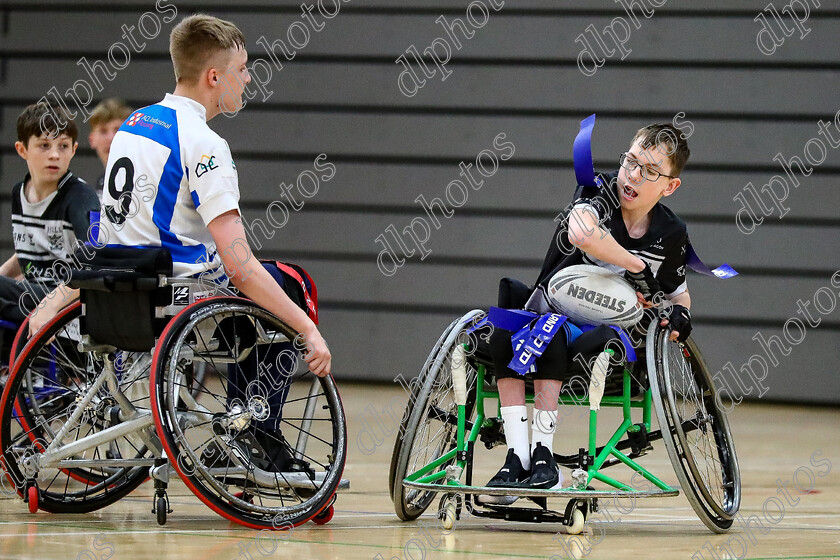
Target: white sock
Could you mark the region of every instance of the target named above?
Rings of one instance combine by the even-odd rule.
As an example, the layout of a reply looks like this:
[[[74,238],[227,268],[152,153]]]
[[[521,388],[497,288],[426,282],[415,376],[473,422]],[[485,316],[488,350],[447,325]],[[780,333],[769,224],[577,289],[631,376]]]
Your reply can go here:
[[[517,405],[513,406],[501,407],[500,410],[504,423],[504,430],[508,449],[513,449],[515,454],[518,456],[525,470],[529,470],[531,465],[527,423],[527,409],[525,405]]]
[[[553,453],[553,440],[556,427],[557,411],[540,410],[535,408],[532,424],[532,443],[535,449],[538,442],[540,443]]]

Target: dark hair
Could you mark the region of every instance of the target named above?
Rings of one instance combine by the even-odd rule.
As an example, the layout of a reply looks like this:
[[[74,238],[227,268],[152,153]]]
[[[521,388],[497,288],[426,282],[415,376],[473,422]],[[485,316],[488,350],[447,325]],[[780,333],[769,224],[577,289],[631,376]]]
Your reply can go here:
[[[670,174],[676,177],[680,175],[690,156],[690,151],[687,144],[686,137],[670,123],[655,123],[639,129],[631,141],[631,145],[641,138],[640,146],[644,149],[655,147],[661,153],[669,157],[671,164],[671,170]]]
[[[20,142],[27,144],[31,137],[39,137],[43,134],[52,139],[65,132],[71,139],[74,144],[78,138],[78,130],[76,124],[65,109],[60,106],[51,105],[43,101],[27,106],[17,118],[17,137]]]

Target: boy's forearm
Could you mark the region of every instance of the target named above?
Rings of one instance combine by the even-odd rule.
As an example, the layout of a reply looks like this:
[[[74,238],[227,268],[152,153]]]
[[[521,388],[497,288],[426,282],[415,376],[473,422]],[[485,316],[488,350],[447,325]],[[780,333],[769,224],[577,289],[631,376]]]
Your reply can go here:
[[[16,279],[22,276],[22,271],[18,260],[16,254],[14,254],[1,265],[0,266],[0,275],[1,275]]]
[[[296,305],[280,287],[262,265],[257,258],[252,256],[250,260],[233,271],[231,278],[232,283],[242,292],[252,300],[274,314],[298,332],[306,334],[314,328],[314,324],[302,309]]]
[[[214,219],[208,226],[226,271],[231,281],[238,289],[255,302],[274,314],[298,332],[308,334],[317,329],[307,315],[296,305],[291,300],[265,269],[251,250],[247,242],[245,232],[237,211],[230,211]]]
[[[595,214],[587,208],[573,208],[568,221],[568,235],[571,243],[586,253],[598,259],[623,268],[631,272],[641,272],[645,267],[645,262],[630,253],[616,241],[612,235],[601,227],[595,218]]]
[[[673,304],[681,305],[689,309],[691,308],[691,301],[689,292],[686,291],[670,299],[670,302]]]
[[[580,248],[586,253],[598,259],[621,267],[631,272],[639,272],[645,269],[645,263],[640,258],[635,256],[630,253],[616,241],[607,231],[603,237],[596,233],[591,241]]]

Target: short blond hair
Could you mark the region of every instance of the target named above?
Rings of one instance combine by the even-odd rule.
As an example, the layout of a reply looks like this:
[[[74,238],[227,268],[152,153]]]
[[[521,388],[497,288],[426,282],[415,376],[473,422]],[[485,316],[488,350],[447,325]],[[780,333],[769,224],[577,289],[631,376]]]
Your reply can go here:
[[[243,34],[233,23],[205,14],[197,14],[186,17],[174,27],[170,35],[170,53],[173,64],[176,82],[183,82],[194,83],[198,81],[202,72],[212,58],[222,52],[239,47],[245,49],[245,42]]]
[[[133,111],[122,99],[116,98],[107,98],[100,102],[93,110],[89,118],[89,124],[92,129],[101,124],[106,124],[114,120],[124,121],[130,116]]]

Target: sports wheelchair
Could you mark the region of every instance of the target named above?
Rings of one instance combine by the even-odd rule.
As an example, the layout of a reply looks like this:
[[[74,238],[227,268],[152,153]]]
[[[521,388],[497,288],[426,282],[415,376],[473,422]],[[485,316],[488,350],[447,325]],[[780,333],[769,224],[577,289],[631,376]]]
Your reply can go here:
[[[727,533],[739,508],[741,492],[739,469],[729,425],[702,355],[691,337],[685,343],[669,342],[667,328],[660,328],[658,318],[651,319],[635,362],[617,358],[611,349],[596,355],[589,370],[578,369],[589,378],[589,391],[584,395],[560,393],[560,405],[590,405],[588,447],[570,455],[554,454],[559,465],[573,469],[571,484],[558,490],[481,487],[473,484],[474,450],[479,438],[488,449],[505,442],[501,419],[485,416],[485,400],[500,397],[493,385],[493,363],[487,346],[488,332],[474,329],[487,316],[483,310],[473,310],[450,324],[435,343],[411,393],[394,448],[390,468],[390,491],[397,515],[406,522],[418,518],[433,502],[437,493],[443,493],[437,514],[448,531],[460,517],[463,505],[475,516],[531,522],[559,522],[570,535],[582,532],[588,514],[598,511],[598,500],[676,496],[680,492],[636,462],[652,449],[651,442],[662,439],[683,492],[700,519],[714,533]],[[622,421],[604,444],[598,445],[598,406],[622,408]],[[539,507],[483,504],[477,497],[484,495],[528,497]],[[631,469],[632,484],[606,475],[604,469],[621,464]],[[547,507],[550,499],[568,500],[563,511],[553,511]],[[534,402],[533,385],[526,381],[527,402]],[[652,431],[651,412],[655,411],[660,428]],[[633,409],[641,409],[641,422],[633,420]]]
[[[0,400],[0,460],[6,476],[0,478],[28,503],[29,512],[86,513],[111,505],[150,478],[155,482],[152,511],[162,526],[171,511],[166,486],[175,472],[200,500],[226,519],[257,529],[287,529],[310,520],[322,525],[331,519],[337,491],[350,485],[341,478],[346,458],[346,425],[342,405],[332,376],[317,377],[298,362],[298,333],[252,301],[194,278],[172,278],[172,260],[167,250],[104,248],[82,269],[73,271],[70,287],[81,289],[81,301],[68,306],[27,341],[22,333],[15,345],[12,370]]]

